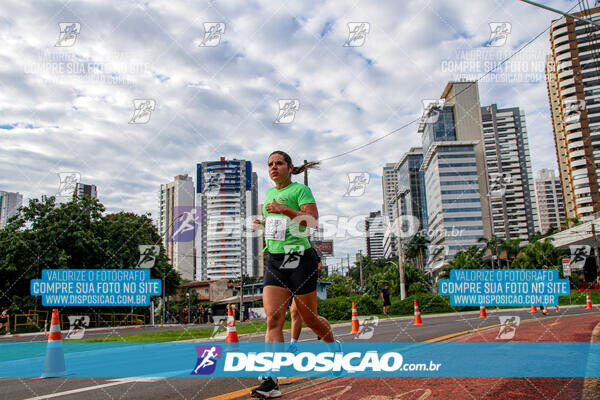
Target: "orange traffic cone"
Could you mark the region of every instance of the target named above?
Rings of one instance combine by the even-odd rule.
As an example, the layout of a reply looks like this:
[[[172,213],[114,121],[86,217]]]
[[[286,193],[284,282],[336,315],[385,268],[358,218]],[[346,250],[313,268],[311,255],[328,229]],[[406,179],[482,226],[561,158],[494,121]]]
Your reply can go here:
[[[586,309],[593,309],[592,303],[590,297],[589,292],[590,291],[586,292]]]
[[[227,322],[227,330],[226,343],[239,343],[239,341],[235,325],[235,321],[231,307],[228,307]]]
[[[418,306],[417,300],[415,298],[414,303],[414,325],[423,325],[423,324]]]
[[[486,309],[486,307],[482,305],[481,307],[480,305],[480,318],[487,318]]]
[[[352,313],[351,330],[350,334],[356,334],[361,333],[359,324],[358,315],[356,307],[355,302],[352,302]]]
[[[556,312],[559,313],[559,306],[557,306],[559,305],[555,306]]]
[[[62,346],[62,339],[59,316],[58,309],[53,309],[52,314],[50,331],[48,337],[48,341],[45,360],[41,378],[64,377],[66,373],[64,354]]]
[[[538,312],[536,307],[537,306],[533,305],[531,307],[530,313],[536,313]]]

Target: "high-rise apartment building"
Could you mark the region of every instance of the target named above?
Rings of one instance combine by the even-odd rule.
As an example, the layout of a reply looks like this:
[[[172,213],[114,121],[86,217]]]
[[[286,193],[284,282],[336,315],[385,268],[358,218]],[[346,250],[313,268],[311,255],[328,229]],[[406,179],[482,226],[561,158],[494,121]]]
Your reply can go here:
[[[365,231],[367,255],[373,259],[384,258],[383,244],[385,229],[384,219],[381,214],[381,210],[376,212],[371,212],[365,220]]]
[[[383,209],[382,207],[383,217],[390,219],[393,217],[392,201],[395,195],[395,191],[397,183],[397,174],[395,168],[396,163],[386,163],[383,168],[382,179]]]
[[[159,192],[159,206],[158,231],[162,238],[171,265],[180,274],[183,279],[196,280],[195,271],[196,260],[194,248],[194,239],[197,223],[202,217],[194,206],[194,188],[193,179],[186,174],[175,176],[174,181],[167,184],[161,184]]]
[[[459,251],[478,244],[477,240],[483,236],[489,237],[491,233],[491,224],[486,163],[484,152],[479,94],[476,82],[461,82],[448,82],[437,105],[426,109],[418,131],[422,134],[423,150],[424,155],[421,168],[425,176],[428,230],[430,243],[427,267],[432,273],[436,273]]]
[[[86,184],[79,182],[77,182],[75,186],[74,195],[74,199],[80,198],[84,195],[88,195],[92,198],[97,198],[97,187],[94,185]]]
[[[551,228],[555,228],[560,229],[561,225],[565,222],[565,215],[561,190],[561,181],[554,174],[554,170],[542,169],[537,172],[535,183],[537,208],[538,212],[538,220],[537,228],[540,232],[545,233]]]
[[[18,214],[18,208],[22,207],[23,199],[23,195],[17,192],[0,191],[0,228],[6,226],[8,219]]]
[[[196,250],[199,257],[197,273],[203,280],[207,280],[239,277],[240,273],[255,277],[259,277],[259,238],[249,234],[246,230],[248,219],[258,214],[257,174],[252,171],[252,162],[243,160],[227,160],[223,157],[218,161],[208,161],[197,164],[196,205],[203,210],[203,217],[196,235]]]
[[[600,45],[597,40],[597,27],[570,17],[563,17],[552,22],[550,29],[550,39],[551,55],[547,58],[546,69],[547,84],[563,198],[567,218],[579,218],[584,221],[593,219],[595,214],[600,211],[600,195],[597,171],[600,166],[600,71]],[[600,7],[594,7],[573,15],[597,21],[600,17]]]
[[[535,233],[537,218],[537,209],[535,205],[535,192],[531,166],[531,160],[526,127],[525,117],[518,107],[499,109],[495,103],[481,108],[483,131],[489,188],[489,196],[491,201],[492,233],[505,240],[516,239],[526,240]]]

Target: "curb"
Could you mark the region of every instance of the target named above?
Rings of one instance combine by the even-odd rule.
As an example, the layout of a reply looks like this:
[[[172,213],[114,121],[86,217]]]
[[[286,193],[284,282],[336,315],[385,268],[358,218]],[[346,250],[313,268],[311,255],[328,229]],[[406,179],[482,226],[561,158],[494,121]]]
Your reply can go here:
[[[583,390],[581,400],[600,400],[600,378],[596,377],[588,377],[584,379]],[[600,343],[600,323],[598,323],[593,330],[591,337],[590,342],[595,343]],[[600,360],[600,356],[598,355],[592,356],[591,359],[588,359],[588,365],[587,369],[588,371],[593,367],[592,364],[597,364]]]

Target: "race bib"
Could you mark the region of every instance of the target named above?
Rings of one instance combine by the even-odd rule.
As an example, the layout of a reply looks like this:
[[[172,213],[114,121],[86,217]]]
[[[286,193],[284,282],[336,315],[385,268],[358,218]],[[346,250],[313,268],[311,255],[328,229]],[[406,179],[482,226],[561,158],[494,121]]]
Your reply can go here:
[[[266,220],[264,235],[265,235],[265,239],[270,240],[284,241],[286,236],[286,218],[267,217]]]

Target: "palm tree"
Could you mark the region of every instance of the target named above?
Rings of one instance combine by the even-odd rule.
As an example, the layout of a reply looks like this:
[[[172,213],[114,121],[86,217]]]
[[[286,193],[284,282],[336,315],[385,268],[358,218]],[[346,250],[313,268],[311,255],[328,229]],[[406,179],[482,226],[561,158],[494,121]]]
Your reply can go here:
[[[498,252],[502,245],[503,240],[495,235],[491,235],[490,239],[483,237],[479,238],[478,241],[480,243],[485,243],[485,247],[490,253],[492,257],[492,270],[496,266],[494,261],[498,254]]]
[[[504,240],[501,245],[501,249],[506,252],[508,268],[511,268],[511,263],[518,255],[521,250],[521,246],[520,246],[522,239],[513,239],[511,240]]]
[[[424,268],[424,258],[426,253],[427,247],[430,241],[424,236],[420,234],[415,234],[405,246],[405,255],[407,259],[412,261],[417,266],[422,269]]]
[[[525,247],[519,255],[514,261],[513,265],[525,268],[540,268],[544,265],[552,266],[559,265],[561,258],[565,255],[565,251],[559,248],[554,247],[551,238],[547,238],[542,241],[539,240]]]

